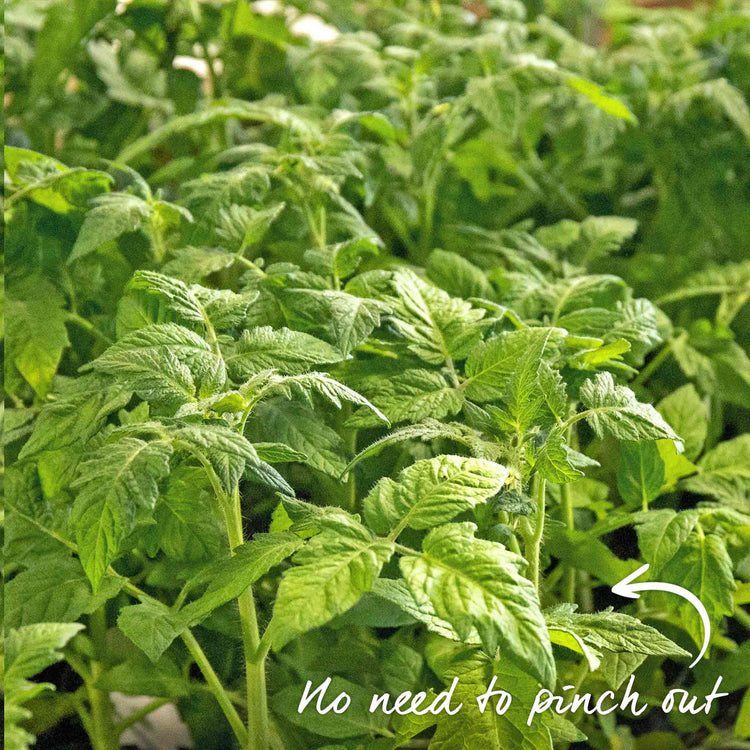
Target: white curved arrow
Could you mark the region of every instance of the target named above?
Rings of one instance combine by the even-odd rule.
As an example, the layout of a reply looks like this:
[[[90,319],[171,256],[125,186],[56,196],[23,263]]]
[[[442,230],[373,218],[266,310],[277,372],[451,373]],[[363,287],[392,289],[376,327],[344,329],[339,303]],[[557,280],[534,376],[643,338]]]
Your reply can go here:
[[[692,669],[704,655],[709,644],[711,631],[708,614],[703,604],[693,593],[682,587],[674,584],[663,582],[645,582],[635,583],[633,582],[649,569],[649,564],[645,564],[624,578],[611,589],[614,594],[624,597],[636,599],[641,595],[637,592],[651,590],[673,593],[683,597],[694,606],[701,618],[703,629],[703,645],[698,655],[690,665]]]

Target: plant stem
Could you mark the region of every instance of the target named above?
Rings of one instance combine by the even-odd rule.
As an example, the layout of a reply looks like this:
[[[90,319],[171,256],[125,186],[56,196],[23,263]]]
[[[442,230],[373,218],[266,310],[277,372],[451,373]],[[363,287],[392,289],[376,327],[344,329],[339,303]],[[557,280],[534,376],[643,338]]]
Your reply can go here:
[[[546,489],[546,480],[538,475],[534,476],[534,497],[536,505],[536,523],[532,532],[528,533],[525,540],[525,548],[526,558],[529,564],[529,577],[539,594],[540,587],[540,560],[541,542],[544,532]]]
[[[667,341],[660,350],[638,374],[631,384],[633,387],[643,385],[668,357],[671,353],[671,341]]]
[[[96,683],[105,669],[100,661],[93,659],[90,663],[89,675],[86,684],[91,714],[93,734],[91,738],[95,750],[111,750],[119,746],[113,720],[113,708],[108,693],[97,688]],[[104,605],[91,614],[89,621],[89,630],[97,656],[102,656],[106,648],[105,640],[106,632],[106,617]]]
[[[66,317],[67,321],[76,325],[85,330],[93,336],[109,346],[114,342],[106,335],[93,325],[90,321],[74,312],[68,312]]]
[[[119,736],[130,727],[140,722],[150,714],[162,706],[170,702],[169,698],[162,697],[156,698],[127,716],[115,725],[115,731]]]
[[[240,717],[226,692],[219,678],[207,658],[203,650],[190,630],[182,634],[182,640],[186,645],[193,659],[201,671],[211,691],[222,709],[242,747],[248,747],[248,740],[247,731]]]
[[[265,674],[265,655],[258,659],[258,650],[260,638],[253,592],[249,586],[238,599],[245,665],[248,708],[248,749],[253,750],[265,750],[268,746],[268,713]],[[233,551],[244,543],[240,496],[238,488],[233,494],[231,503],[227,507],[226,519],[229,543]]]
[[[189,629],[183,632],[180,636],[206,680],[207,688],[215,697],[240,743],[241,747],[247,747],[247,731],[230,698],[230,694],[226,691],[203,650]],[[14,508],[17,513],[27,521],[77,554],[79,549],[76,544],[43,525],[37,520],[19,510]],[[107,574],[120,578],[124,578],[123,591],[133,597],[141,601],[156,601],[146,592],[121,575],[110,566]],[[74,656],[66,654],[67,661],[85,681],[89,673],[82,665],[77,664]]]
[[[572,533],[575,529],[574,511],[572,501],[569,482],[561,485],[562,509],[565,523],[567,531]],[[565,578],[564,597],[567,602],[575,603],[576,583],[576,567],[569,563],[565,563]]]

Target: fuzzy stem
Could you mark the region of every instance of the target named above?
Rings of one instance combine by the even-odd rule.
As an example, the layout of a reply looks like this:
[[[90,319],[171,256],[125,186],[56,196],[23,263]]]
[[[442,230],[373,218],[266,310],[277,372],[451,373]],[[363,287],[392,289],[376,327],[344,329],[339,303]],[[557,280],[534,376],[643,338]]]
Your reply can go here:
[[[238,599],[245,665],[248,708],[248,750],[265,750],[268,745],[268,713],[265,674],[265,655],[258,659],[258,650],[260,639],[256,610],[252,587],[248,587]],[[239,490],[235,490],[226,515],[228,539],[233,551],[244,543],[240,497]]]
[[[190,630],[182,634],[182,640],[186,645],[193,659],[201,671],[211,691],[222,709],[242,747],[249,747],[247,733],[241,719],[224,688],[219,678],[207,658],[203,650]]]
[[[575,529],[575,525],[574,512],[569,483],[566,483],[561,486],[562,509],[567,531],[572,533]],[[565,576],[564,599],[569,602],[575,603],[576,579],[576,567],[570,564],[565,564]]]
[[[536,475],[534,481],[534,497],[536,505],[536,523],[532,532],[526,534],[525,545],[526,558],[529,564],[529,578],[533,582],[538,594],[540,589],[540,559],[541,543],[544,533],[546,488],[546,480]]]
[[[111,750],[119,746],[113,720],[113,708],[108,693],[97,688],[96,683],[104,671],[104,667],[98,660],[94,659],[90,663],[89,677],[86,683],[94,735],[91,739],[95,750]],[[106,632],[106,614],[103,606],[90,615],[89,624],[89,630],[97,656],[104,655],[106,648],[105,640]]]

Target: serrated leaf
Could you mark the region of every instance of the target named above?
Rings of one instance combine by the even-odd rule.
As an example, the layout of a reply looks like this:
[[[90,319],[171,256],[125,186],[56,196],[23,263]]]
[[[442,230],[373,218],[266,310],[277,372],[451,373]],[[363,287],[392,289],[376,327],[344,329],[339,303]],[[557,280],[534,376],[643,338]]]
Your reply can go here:
[[[380,323],[380,317],[386,309],[384,305],[376,300],[360,298],[344,292],[328,290],[302,289],[283,289],[278,294],[282,309],[289,324],[294,329],[317,336],[336,347],[344,358],[348,356],[354,348],[363,342]]]
[[[64,297],[50,282],[40,276],[31,276],[19,282],[8,283],[7,298],[5,302],[7,327],[5,342],[7,362],[12,364],[40,397],[46,396],[61,359],[63,352],[70,344],[65,323],[67,316]]]
[[[148,326],[128,334],[110,347],[90,365],[95,371],[113,375],[145,400],[161,402],[173,407],[219,392],[226,380],[225,363],[201,337],[184,327],[173,323]]]
[[[274,330],[270,327],[258,327],[243,331],[241,336],[226,357],[228,371],[234,381],[240,382],[264,370],[276,369],[285,374],[298,374],[307,370],[312,366],[336,362],[342,360],[342,354],[331,345],[308,334],[283,328]]]
[[[297,710],[304,691],[305,685],[289,685],[274,695],[270,702],[273,711],[305,730],[324,737],[339,739],[384,733],[389,725],[389,717],[381,710],[373,712],[369,711],[372,692],[365,687],[338,676],[333,676],[326,692],[326,702],[333,700],[339,693],[344,692],[351,697],[351,703],[344,713],[319,713],[315,708],[314,702],[301,712]],[[315,682],[312,689],[318,686]]]
[[[672,392],[658,403],[657,409],[680,436],[685,446],[684,453],[685,457],[692,461],[700,454],[707,435],[708,421],[705,406],[695,388],[691,383]]]
[[[178,611],[177,616],[183,627],[192,627],[207,617],[218,607],[240,596],[240,594],[274,567],[298,550],[305,542],[293,533],[274,533],[272,534],[256,534],[253,539],[234,549],[231,557],[223,560],[218,560],[199,573],[197,577],[188,583],[191,588],[206,582],[210,585],[199,598],[186,604]]]
[[[494,296],[493,290],[483,271],[459,254],[442,250],[434,250],[427,260],[426,269],[428,277],[438,286],[453,296],[467,298],[471,297],[490,298]]]
[[[475,525],[451,523],[432,530],[423,541],[423,553],[418,556],[403,556],[400,561],[402,572],[416,600],[426,599],[432,603],[438,616],[450,622],[462,639],[469,636],[475,627],[487,653],[494,654],[497,647],[546,685],[553,684],[555,677],[555,667],[548,634],[539,607],[537,595],[531,582],[522,575],[526,561],[498,544],[474,538]]]
[[[74,485],[79,491],[73,506],[72,518],[82,564],[96,593],[99,589],[107,568],[120,552],[121,544],[134,527],[139,507],[150,514],[158,496],[158,482],[167,474],[172,447],[162,440],[148,443],[136,438],[124,437],[113,443],[105,444],[79,466],[79,475]]]
[[[516,370],[521,357],[533,347],[543,349],[551,337],[553,341],[560,339],[565,333],[563,329],[545,328],[529,328],[502,334],[480,343],[469,352],[465,367],[466,380],[462,385],[468,398],[481,403],[504,398],[508,387]]]
[[[97,197],[92,201],[93,207],[88,211],[73,248],[68,258],[68,263],[72,263],[83,258],[96,250],[105,243],[116,239],[125,232],[133,232],[143,228],[152,216],[153,208],[148,202],[135,195],[118,192]]]
[[[682,484],[685,489],[695,493],[708,495],[729,506],[742,511],[747,511],[750,494],[750,435],[746,434],[720,443],[698,461],[698,474],[685,480]]]
[[[638,402],[634,394],[629,388],[616,385],[611,374],[603,371],[587,381],[580,387],[580,399],[587,409],[585,413],[587,420],[594,430],[600,436],[607,432],[622,440],[637,442],[641,440],[669,439],[681,444],[680,439],[653,406]]]
[[[378,376],[368,379],[362,388],[375,406],[382,411],[391,423],[410,422],[418,421],[429,417],[440,419],[454,415],[460,411],[463,401],[462,392],[448,384],[444,376],[440,372],[418,369],[406,369],[396,377],[382,377]],[[360,409],[347,422],[351,426],[360,428],[378,426],[377,417],[370,412]]]
[[[712,627],[717,627],[723,616],[732,613],[734,606],[732,596],[735,586],[732,562],[723,539],[716,533],[694,533],[682,545],[661,571],[659,579],[685,587],[701,600],[706,608]],[[680,625],[692,638],[696,644],[703,644],[703,635],[701,621],[695,608],[688,602],[680,597],[665,595],[663,603],[667,610],[678,615]]]
[[[623,652],[647,655],[670,656],[689,656],[689,653],[664,636],[657,630],[644,624],[636,618],[623,613],[615,612],[610,608],[592,614],[578,613],[562,605],[546,612],[545,617],[548,627],[552,630],[561,630],[572,634],[597,651]]]
[[[691,534],[699,519],[699,513],[694,510],[676,512],[670,509],[657,509],[635,515],[636,530],[640,549],[644,559],[650,563],[653,575],[658,575],[665,564],[671,560]]]
[[[277,651],[297,636],[329,621],[334,617],[345,612],[356,603],[365,592],[370,590],[382,567],[393,554],[393,544],[387,540],[374,538],[368,530],[358,524],[350,523],[335,530],[327,529],[311,539],[306,546],[294,556],[295,567],[284,572],[275,603],[273,617],[270,625],[273,646]]]
[[[5,626],[11,628],[42,622],[73,622],[84,614],[90,614],[121,590],[126,579],[108,575],[104,579],[96,595],[92,593],[91,586],[79,561],[64,553],[44,556],[30,562],[29,567],[5,584]]]
[[[377,534],[388,534],[398,528],[427,529],[450,520],[460,512],[487,500],[500,490],[508,476],[508,470],[501,465],[481,459],[444,455],[436,458],[419,461],[401,472],[396,481],[386,478],[381,479],[364,500],[365,517],[368,524]]]
[[[148,599],[138,604],[126,606],[121,609],[117,620],[117,624],[121,631],[150,658],[152,662],[156,662],[181,632],[181,624],[178,618],[169,607],[153,599]]]
[[[645,510],[651,501],[659,496],[665,477],[665,467],[655,441],[646,441],[635,443],[628,441],[623,441],[620,445],[620,462],[617,474],[617,484],[620,495],[628,506],[634,507],[642,506]]]
[[[341,437],[318,418],[312,410],[303,403],[286,401],[281,399],[273,399],[262,403],[254,410],[249,425],[254,437],[263,440],[273,440],[282,442],[306,456],[305,463],[318,470],[337,478],[344,472],[347,462],[347,448]]]
[[[190,561],[209,559],[217,555],[222,546],[225,533],[216,517],[215,510],[216,502],[209,489],[208,480],[202,468],[184,465],[178,465],[170,474],[168,484],[157,501],[154,510],[160,547],[168,557],[179,560]]]

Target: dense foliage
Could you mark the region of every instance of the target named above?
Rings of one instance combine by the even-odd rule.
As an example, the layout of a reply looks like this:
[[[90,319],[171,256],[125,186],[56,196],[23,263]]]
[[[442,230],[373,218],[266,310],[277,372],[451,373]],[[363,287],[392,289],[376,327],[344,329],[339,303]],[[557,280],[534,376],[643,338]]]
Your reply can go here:
[[[301,2],[274,9],[244,0],[6,1],[5,303],[5,739],[7,748],[71,746],[110,750],[134,719],[115,717],[110,693],[152,696],[142,714],[173,701],[199,748],[489,748],[741,746],[750,729],[747,629],[750,625],[750,479],[748,315],[750,288],[748,180],[750,16],[739,3],[721,1],[691,10],[646,10],[610,2],[599,19],[578,3]],[[641,696],[656,706],[672,686],[706,694],[721,673],[728,695],[707,714],[542,715],[526,726],[529,704],[539,687],[618,690],[634,672]],[[367,711],[373,692],[442,691],[458,675],[467,706],[495,675],[519,705],[502,716],[472,711],[410,718]],[[674,594],[648,593],[635,603],[613,596],[609,588],[645,562],[651,578],[685,586],[705,603],[713,629],[709,655],[689,670],[704,635],[694,607]],[[296,712],[303,686],[329,677],[353,699],[345,714]],[[305,24],[327,40],[308,41]]]

